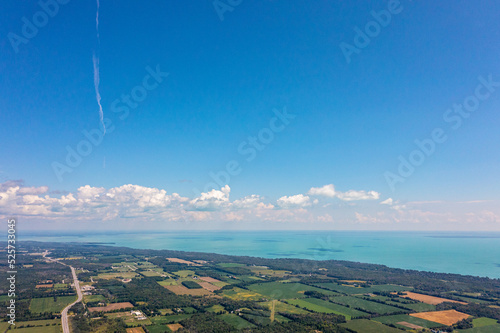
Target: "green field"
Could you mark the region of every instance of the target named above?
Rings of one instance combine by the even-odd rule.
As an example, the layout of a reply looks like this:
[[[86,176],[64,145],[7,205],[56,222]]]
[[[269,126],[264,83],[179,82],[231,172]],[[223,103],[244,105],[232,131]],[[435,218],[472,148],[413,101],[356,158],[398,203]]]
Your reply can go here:
[[[151,319],[151,321],[155,324],[161,324],[176,323],[180,321],[188,318],[192,316],[192,314],[176,314],[178,315],[158,316],[149,318]]]
[[[34,321],[16,322],[16,327],[15,332],[28,333],[57,333],[62,332],[61,323],[60,319],[52,319],[50,320],[40,320]],[[0,332],[4,332],[7,327],[6,325],[11,326],[7,323],[2,322],[0,325]],[[37,327],[25,327],[28,325]],[[25,328],[18,328],[22,326]]]
[[[174,285],[178,285],[178,283],[173,279],[166,279],[168,280],[158,281],[157,282],[158,284],[165,287],[166,286]]]
[[[388,314],[397,312],[404,311],[404,310],[391,306],[375,302],[365,300],[357,297],[351,296],[339,296],[335,297],[332,297],[331,300],[338,303],[345,305],[349,305],[351,307],[357,308],[368,311],[373,313],[384,314]]]
[[[75,296],[61,296],[56,298],[56,302],[53,297],[39,298],[35,298],[31,300],[29,308],[31,312],[37,313],[50,312],[54,313],[58,313],[62,311],[66,306],[76,300],[78,298]]]
[[[84,295],[83,298],[85,303],[92,302],[96,302],[105,300],[105,297],[102,295]]]
[[[168,333],[172,332],[166,325],[156,324],[155,325],[151,325],[146,327],[149,332],[150,333]]]
[[[264,296],[255,292],[243,289],[237,287],[231,288],[233,289],[223,291],[223,295],[236,300],[261,300]]]
[[[191,270],[181,270],[173,273],[174,274],[180,277],[185,278],[189,276],[194,276],[195,274],[195,272]]]
[[[434,328],[444,326],[441,324],[430,321],[422,319],[407,315],[402,314],[402,315],[385,316],[373,318],[374,321],[380,322],[384,324],[393,324],[401,328],[408,328],[403,325],[398,325],[397,322],[405,322],[420,326],[427,328]]]
[[[305,308],[312,311],[324,313],[332,313],[344,316],[348,321],[353,317],[359,317],[368,316],[368,314],[354,309],[349,308],[326,301],[321,300],[313,298],[308,298],[306,299],[296,299],[286,300],[286,302],[292,305],[297,305],[302,308]]]
[[[249,289],[265,296],[272,299],[281,299],[300,298],[307,297],[304,295],[304,291],[316,291],[324,294],[331,295],[337,294],[328,290],[324,290],[314,287],[298,283],[290,283],[270,282],[267,283],[259,283],[253,284],[248,286],[248,290]]]
[[[255,327],[255,325],[235,314],[223,314],[217,317],[219,318],[225,321],[225,322],[238,329],[242,329]]]
[[[315,285],[342,293],[349,294],[361,294],[377,292],[389,292],[408,291],[414,289],[410,287],[405,287],[401,286],[388,284],[382,285],[374,285],[370,287],[365,288],[361,287],[356,287],[348,285],[340,285],[336,283],[321,283]]]
[[[217,264],[217,265],[224,268],[237,267],[243,267],[247,266],[245,264],[233,263],[221,263]]]
[[[215,304],[217,305],[213,305],[213,306],[206,309],[208,312],[217,313],[223,311],[225,311],[225,308],[221,305]]]
[[[464,301],[465,302],[481,304],[487,304],[492,303],[487,301],[471,297],[461,296],[452,295],[459,299]]]
[[[497,324],[498,322],[497,320],[490,318],[483,317],[479,318],[473,319],[473,326],[476,327],[481,327],[493,325]]]
[[[464,333],[496,333],[500,332],[500,324],[496,324],[496,325],[485,326],[472,328],[470,329],[460,330],[457,332]]]
[[[436,307],[435,305],[418,302],[419,303],[407,304],[399,303],[395,302],[394,304],[399,304],[399,305],[417,312],[424,312],[431,311],[435,311]]]
[[[61,324],[56,326],[49,326],[22,328],[18,328],[14,331],[17,333],[58,333],[62,332]]]
[[[281,312],[295,314],[306,314],[310,313],[310,312],[301,308],[298,308],[292,305],[278,301],[274,301],[275,303],[275,312],[277,313]],[[272,300],[267,302],[265,302],[259,303],[262,305],[270,309],[271,309]]]
[[[371,320],[365,319],[356,319],[358,320],[353,320],[341,325],[342,326],[352,330],[359,333],[400,333],[404,332],[404,331],[384,325],[380,323]]]

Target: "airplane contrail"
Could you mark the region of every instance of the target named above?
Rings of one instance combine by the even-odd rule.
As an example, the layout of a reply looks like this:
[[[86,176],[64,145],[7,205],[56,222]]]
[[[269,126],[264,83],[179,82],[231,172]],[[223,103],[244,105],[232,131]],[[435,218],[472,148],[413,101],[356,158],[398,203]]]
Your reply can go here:
[[[103,128],[103,134],[106,134],[106,128],[103,119],[103,111],[101,103],[101,97],[99,89],[100,78],[99,67],[99,55],[94,52],[93,55],[94,82],[97,103],[99,107],[99,115],[101,124]],[[96,31],[97,33],[98,49],[100,45],[99,30],[99,9],[100,5],[99,0],[95,0],[97,1],[96,20]]]

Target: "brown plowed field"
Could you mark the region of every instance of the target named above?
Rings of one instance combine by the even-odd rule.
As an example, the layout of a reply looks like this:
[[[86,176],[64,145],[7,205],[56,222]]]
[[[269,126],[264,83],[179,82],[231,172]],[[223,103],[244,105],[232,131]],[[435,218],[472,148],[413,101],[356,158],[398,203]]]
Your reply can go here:
[[[402,296],[403,297],[407,296],[406,297],[410,298],[414,300],[417,300],[421,302],[433,305],[436,305],[445,302],[452,302],[466,305],[467,303],[448,299],[439,297],[432,296],[421,294],[410,292],[404,292],[405,296]]]
[[[409,315],[411,316],[431,321],[445,325],[449,326],[469,317],[470,315],[453,310],[447,310],[443,311],[436,311],[428,312],[414,313]]]

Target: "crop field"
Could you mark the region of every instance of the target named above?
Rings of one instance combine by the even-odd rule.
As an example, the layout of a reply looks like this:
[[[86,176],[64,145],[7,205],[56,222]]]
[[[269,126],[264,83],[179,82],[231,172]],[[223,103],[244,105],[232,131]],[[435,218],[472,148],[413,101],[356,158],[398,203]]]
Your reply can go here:
[[[405,292],[405,295],[400,296],[404,298],[409,298],[415,300],[417,300],[424,303],[435,305],[445,302],[451,302],[463,304],[468,304],[466,303],[457,301],[444,298],[426,295],[412,292]]]
[[[331,295],[337,294],[326,290],[324,290],[314,287],[298,283],[289,283],[271,282],[266,283],[258,283],[248,286],[249,289],[265,296],[272,299],[280,299],[301,298],[306,297],[304,294],[305,291],[316,291],[324,294]]]
[[[221,287],[219,287],[207,282],[202,282],[198,281],[197,283],[203,288],[209,291],[213,292],[213,291],[221,289]]]
[[[127,326],[135,326],[138,324],[147,325],[151,325],[152,323],[149,319],[141,320],[137,320],[135,316],[128,311],[124,312],[118,312],[105,314],[106,317],[111,318],[119,318],[123,319],[123,320]]]
[[[164,287],[167,286],[173,286],[178,285],[178,282],[174,281],[176,280],[171,279],[167,279],[162,281],[157,281],[158,284]]]
[[[286,302],[293,305],[297,305],[302,308],[305,308],[312,311],[324,313],[332,313],[342,315],[349,321],[352,317],[359,317],[368,316],[368,314],[355,309],[353,309],[326,301],[321,300],[313,298],[308,298],[306,299],[296,299],[286,300]]]
[[[192,314],[176,314],[178,315],[158,316],[151,317],[151,321],[155,324],[162,324],[175,323],[183,320],[188,318],[192,316]]]
[[[377,292],[393,292],[406,291],[414,288],[387,284],[383,285],[374,285],[366,288],[360,287],[355,287],[351,285],[340,285],[336,283],[321,283],[315,285],[341,293],[350,294],[361,294]]]
[[[301,308],[299,308],[293,305],[278,301],[274,301],[275,303],[275,312],[278,313],[278,312],[294,314],[305,314],[310,313],[310,312]],[[259,303],[262,305],[271,309],[273,301],[267,301],[269,302],[265,302]]]
[[[409,314],[411,316],[439,323],[449,326],[457,322],[470,317],[468,314],[462,313],[455,310],[446,310],[444,311],[425,312]]]
[[[248,290],[242,289],[237,287],[232,288],[232,289],[223,291],[223,295],[235,300],[259,300],[263,298],[264,298],[264,296],[255,292]]]
[[[121,302],[119,303],[111,303],[104,307],[92,307],[88,308],[90,312],[97,312],[101,311],[106,312],[111,311],[128,308],[133,308],[133,304],[132,304],[129,302]]]
[[[191,270],[180,270],[182,271],[177,271],[172,274],[174,274],[182,278],[185,278],[189,276],[195,276],[195,272]]]
[[[255,327],[255,325],[251,323],[237,315],[233,314],[224,314],[217,317],[223,320],[230,325],[238,329],[242,329]]]
[[[126,333],[145,333],[144,329],[141,327],[131,327],[126,329]]]
[[[169,285],[171,286],[166,286],[164,287],[178,295],[189,295],[198,296],[209,295],[213,295],[211,292],[202,288],[196,289],[189,289],[184,286],[180,285]]]
[[[127,279],[131,279],[137,276],[138,274],[134,272],[126,271],[122,272],[106,273],[101,273],[96,276],[100,279],[104,279],[107,280],[119,278]]]
[[[473,319],[473,326],[476,327],[480,327],[494,325],[498,323],[497,320],[491,318],[481,317],[482,318],[477,318]]]
[[[496,333],[500,332],[500,324],[496,324],[496,325],[485,326],[462,330],[458,331],[461,333]]]
[[[362,299],[357,297],[351,296],[339,296],[335,297],[332,297],[331,300],[337,303],[348,305],[351,307],[357,308],[368,311],[373,313],[382,314],[387,314],[404,311],[404,310],[391,306],[383,304]]]
[[[31,312],[38,313],[49,312],[56,313],[60,312],[69,304],[76,300],[77,296],[61,296],[56,298],[56,302],[53,297],[35,298],[31,300],[29,308]]]
[[[170,333],[170,331],[166,325],[156,324],[148,326],[147,327],[149,333],[166,333],[166,332]]]
[[[162,276],[166,275],[163,271],[157,270],[146,270],[144,271],[143,271],[138,272],[142,275],[147,277]]]
[[[83,298],[85,303],[92,302],[96,302],[105,300],[105,297],[102,295],[84,295]]]
[[[216,313],[223,311],[221,312],[225,311],[225,308],[221,305],[216,304],[216,305],[211,306],[213,307],[207,308],[208,313],[209,312]]]
[[[217,265],[223,268],[240,267],[246,267],[246,265],[245,264],[233,263],[221,263],[217,264]]]
[[[175,332],[180,329],[184,327],[181,324],[177,323],[173,324],[171,324],[165,325],[173,332]]]
[[[61,324],[56,326],[47,326],[29,327],[19,328],[19,326],[16,330],[15,329],[16,333],[58,333],[62,332]]]
[[[371,319],[373,320],[387,325],[392,324],[402,328],[410,326],[404,325],[398,323],[408,323],[426,328],[432,328],[441,327],[442,325],[438,323],[415,317],[407,315],[401,314],[402,315],[397,315],[378,317]]]
[[[417,303],[407,304],[399,303],[399,304],[404,307],[417,312],[426,312],[433,311],[437,308],[436,307],[435,305],[419,302]],[[398,304],[398,303],[394,303],[397,304]]]
[[[270,276],[277,277],[282,277],[286,275],[291,273],[291,272],[283,270],[274,270],[258,266],[253,266],[248,268],[255,274],[260,275]]]
[[[384,325],[378,322],[366,319],[356,319],[358,320],[353,320],[341,325],[342,326],[352,330],[356,332],[363,333],[403,333],[404,331]]]

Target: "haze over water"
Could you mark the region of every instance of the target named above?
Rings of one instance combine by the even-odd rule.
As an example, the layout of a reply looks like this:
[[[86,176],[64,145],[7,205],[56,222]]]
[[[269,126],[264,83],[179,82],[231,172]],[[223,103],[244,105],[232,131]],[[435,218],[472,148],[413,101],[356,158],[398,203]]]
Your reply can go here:
[[[162,249],[213,253],[270,258],[299,258],[319,260],[335,259],[386,265],[390,267],[498,278],[500,278],[500,233],[470,232],[390,232],[346,231],[177,231],[173,232],[137,233],[52,234],[34,233],[20,236],[21,241],[31,240],[53,242],[97,242],[115,246],[123,246],[141,249]]]

